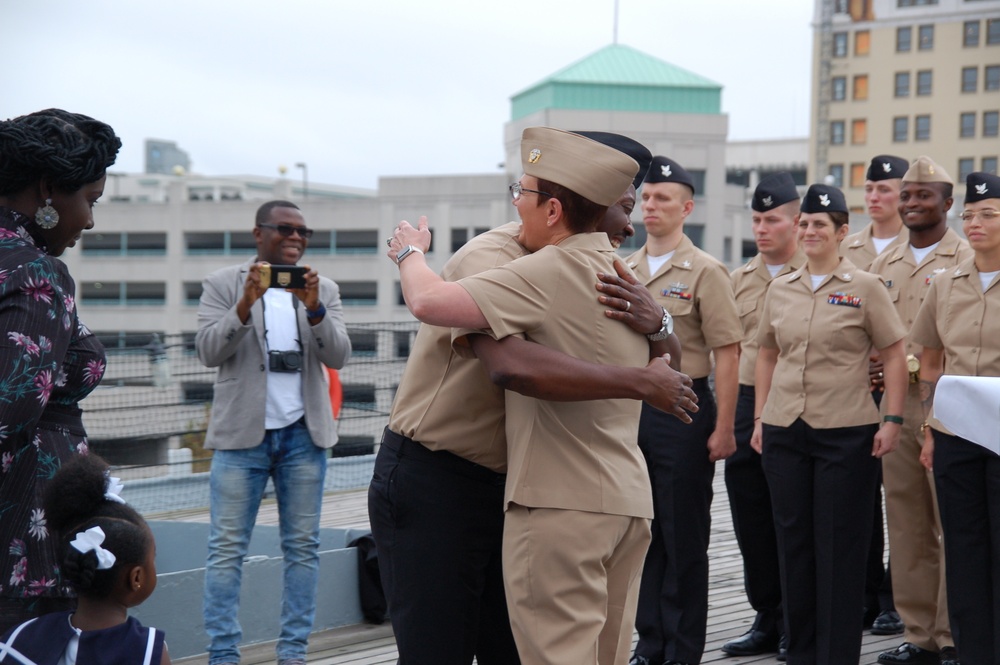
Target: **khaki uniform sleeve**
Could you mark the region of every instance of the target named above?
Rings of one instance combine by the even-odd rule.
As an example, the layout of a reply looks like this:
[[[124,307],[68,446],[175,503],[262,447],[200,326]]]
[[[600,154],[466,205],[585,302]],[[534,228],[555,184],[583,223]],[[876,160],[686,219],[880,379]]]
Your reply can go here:
[[[708,347],[713,349],[740,342],[742,338],[742,327],[733,292],[732,282],[724,266],[720,264],[704,271],[702,293],[699,309],[702,319],[701,326]]]
[[[937,328],[939,291],[944,287],[947,280],[938,278],[933,281],[913,323],[910,333],[910,338],[912,342],[921,346],[936,349],[944,349],[944,344]]]

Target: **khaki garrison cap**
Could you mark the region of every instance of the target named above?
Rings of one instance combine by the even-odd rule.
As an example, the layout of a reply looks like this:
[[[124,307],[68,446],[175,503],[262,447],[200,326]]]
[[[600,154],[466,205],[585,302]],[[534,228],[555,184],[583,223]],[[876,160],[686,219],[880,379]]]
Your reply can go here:
[[[924,156],[919,156],[911,165],[902,178],[903,182],[927,183],[940,182],[954,185],[954,181],[943,168],[933,161],[930,157]]]
[[[530,127],[523,131],[521,143],[521,156],[523,173],[558,184],[599,205],[612,206],[631,185],[639,169],[639,163],[621,151],[577,134],[547,127]]]

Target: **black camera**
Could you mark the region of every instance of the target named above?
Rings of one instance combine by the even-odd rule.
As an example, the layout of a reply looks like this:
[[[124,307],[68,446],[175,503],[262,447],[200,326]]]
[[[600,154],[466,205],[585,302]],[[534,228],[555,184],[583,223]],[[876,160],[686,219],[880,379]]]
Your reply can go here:
[[[269,358],[269,369],[273,372],[282,372],[289,373],[300,372],[302,367],[302,352],[293,350],[283,351],[272,350],[268,352]]]

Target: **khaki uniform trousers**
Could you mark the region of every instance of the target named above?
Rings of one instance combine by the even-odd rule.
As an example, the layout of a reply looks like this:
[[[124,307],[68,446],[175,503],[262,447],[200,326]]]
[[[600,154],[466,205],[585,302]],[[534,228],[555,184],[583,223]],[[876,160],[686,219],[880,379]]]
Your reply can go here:
[[[522,665],[625,665],[630,652],[641,570],[650,538],[650,519],[552,508],[532,508],[511,504],[506,512],[503,541],[503,563],[505,587],[512,627]]]
[[[896,608],[906,628],[903,640],[934,652],[953,644],[947,610],[944,547],[941,538],[942,531],[933,474],[921,465],[919,459],[923,438],[919,430],[923,417],[918,384],[910,384],[908,391],[898,449],[882,458],[883,482],[885,493],[893,593]]]

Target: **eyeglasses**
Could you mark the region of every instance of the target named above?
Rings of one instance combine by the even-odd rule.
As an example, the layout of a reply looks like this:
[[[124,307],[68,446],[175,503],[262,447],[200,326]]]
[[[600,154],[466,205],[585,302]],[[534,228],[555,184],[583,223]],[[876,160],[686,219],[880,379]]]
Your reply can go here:
[[[523,193],[534,193],[542,196],[551,197],[552,195],[548,193],[523,187],[520,182],[511,183],[508,188],[514,202],[518,201]]]
[[[307,240],[312,237],[314,230],[303,226],[296,226],[288,224],[276,224],[262,223],[257,225],[258,227],[271,229],[276,231],[283,237],[287,238],[296,233],[302,238]]]
[[[985,222],[988,222],[1000,217],[1000,212],[994,209],[982,209],[978,211],[963,211],[960,216],[963,222],[969,222],[973,220],[978,216]]]

